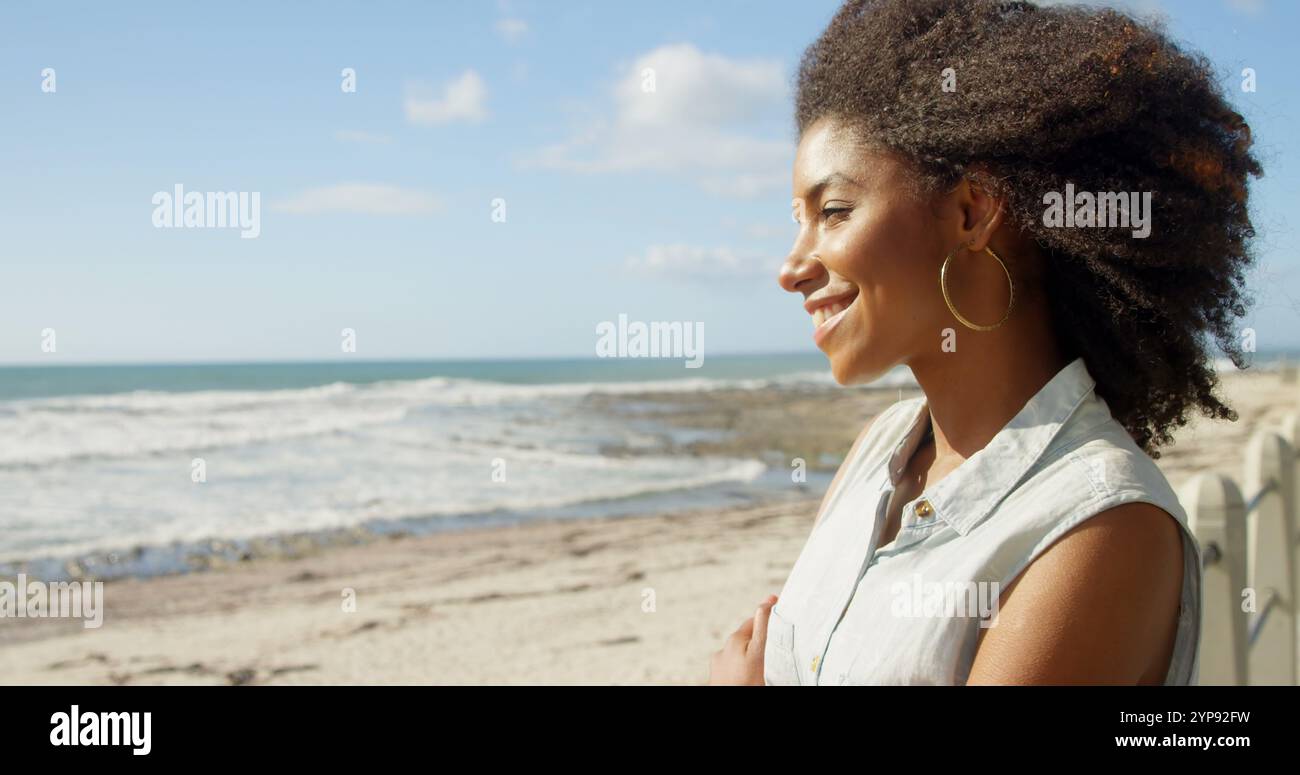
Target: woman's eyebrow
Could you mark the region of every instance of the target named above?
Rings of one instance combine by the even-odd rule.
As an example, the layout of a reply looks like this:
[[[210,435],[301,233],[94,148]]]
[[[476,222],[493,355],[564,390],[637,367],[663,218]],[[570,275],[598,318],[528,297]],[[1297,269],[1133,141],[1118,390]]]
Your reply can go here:
[[[857,186],[861,186],[857,181],[842,173],[838,172],[832,172],[818,181],[809,188],[804,198],[809,199],[815,198],[824,188],[835,182],[845,182]]]

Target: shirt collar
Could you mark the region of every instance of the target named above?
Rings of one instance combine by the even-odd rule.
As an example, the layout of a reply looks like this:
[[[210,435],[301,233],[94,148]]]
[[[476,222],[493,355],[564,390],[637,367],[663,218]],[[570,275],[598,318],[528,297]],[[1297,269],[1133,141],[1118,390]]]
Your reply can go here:
[[[1064,367],[1035,394],[1016,415],[987,444],[923,494],[937,515],[963,535],[987,517],[1039,460],[1078,407],[1093,393],[1095,382],[1080,356]],[[928,402],[922,398],[907,431],[888,461],[889,481],[897,487],[903,466],[920,444],[930,426]]]

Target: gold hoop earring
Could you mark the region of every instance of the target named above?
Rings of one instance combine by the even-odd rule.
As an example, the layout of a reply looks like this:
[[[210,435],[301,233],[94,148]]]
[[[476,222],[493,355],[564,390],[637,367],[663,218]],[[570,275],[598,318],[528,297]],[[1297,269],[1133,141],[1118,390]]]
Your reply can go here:
[[[941,267],[940,278],[941,292],[949,310],[957,320],[970,329],[980,331],[989,331],[1000,327],[1010,316],[1015,304],[1015,291],[1014,284],[1007,265],[991,248],[986,246],[984,250],[996,260],[1008,278],[1010,296],[1008,306],[1002,318],[996,323],[989,325],[982,325],[974,323],[958,312],[953,303],[946,285],[946,276],[950,260],[961,246],[952,250],[945,259]]]

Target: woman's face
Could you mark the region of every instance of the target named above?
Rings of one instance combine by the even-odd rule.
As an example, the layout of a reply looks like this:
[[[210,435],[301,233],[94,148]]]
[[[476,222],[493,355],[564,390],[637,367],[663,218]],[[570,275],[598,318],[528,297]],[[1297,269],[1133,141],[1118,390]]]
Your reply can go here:
[[[840,384],[866,383],[922,352],[940,352],[945,328],[961,327],[947,310],[939,286],[939,270],[945,256],[963,240],[961,206],[957,195],[943,195],[934,201],[920,198],[908,182],[908,168],[893,155],[866,150],[832,119],[822,119],[808,128],[800,140],[793,170],[794,216],[801,226],[793,248],[780,270],[779,282],[784,289],[802,294],[814,328],[814,341],[829,357],[834,376]],[[1000,311],[956,291],[962,285],[953,266],[948,277],[958,309],[974,319],[997,319]]]

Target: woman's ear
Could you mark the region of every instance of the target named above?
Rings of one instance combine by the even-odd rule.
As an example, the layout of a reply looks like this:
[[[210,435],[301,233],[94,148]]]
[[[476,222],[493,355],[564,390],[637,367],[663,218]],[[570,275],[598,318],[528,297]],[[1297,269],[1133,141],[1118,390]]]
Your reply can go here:
[[[1003,202],[970,178],[962,178],[954,192],[957,204],[961,212],[961,239],[968,249],[981,252],[988,245],[1003,222],[1005,214]]]

